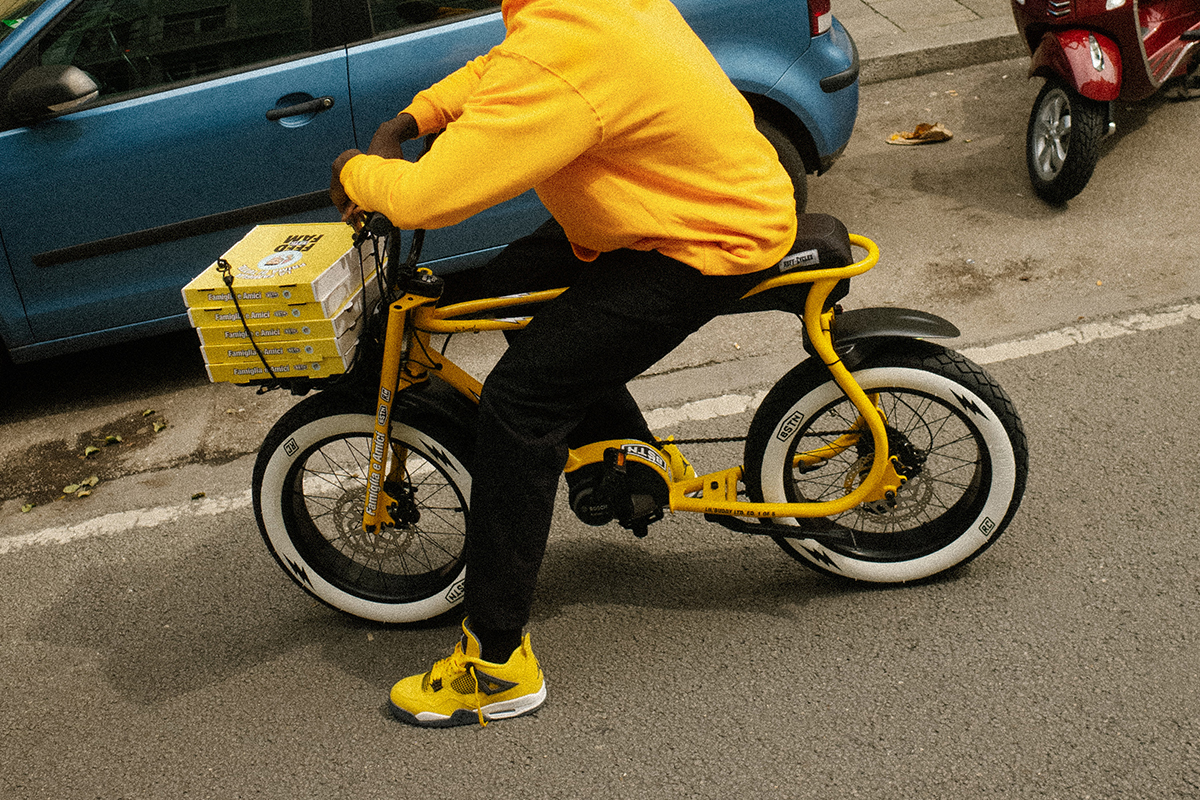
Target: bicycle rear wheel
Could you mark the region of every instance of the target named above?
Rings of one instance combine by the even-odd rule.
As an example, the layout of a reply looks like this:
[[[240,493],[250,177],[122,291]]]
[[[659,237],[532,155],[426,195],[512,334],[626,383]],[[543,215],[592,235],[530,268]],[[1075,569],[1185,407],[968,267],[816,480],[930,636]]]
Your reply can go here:
[[[901,582],[931,577],[973,559],[994,542],[1017,512],[1027,477],[1027,450],[1022,425],[1009,398],[984,370],[957,353],[931,343],[903,339],[884,343],[853,371],[854,377],[885,413],[890,454],[899,458],[901,472],[909,475],[893,506],[883,503],[860,506],[833,517],[813,520],[777,519],[778,523],[796,525],[796,535],[775,537],[788,554],[820,572],[862,581]],[[869,470],[875,450],[869,434],[859,437],[856,443],[825,452],[829,457],[805,464],[798,454],[814,453],[861,428],[856,410],[821,364],[808,360],[791,371],[770,391],[753,420],[747,439],[745,483],[751,500],[771,502],[823,501],[840,498],[857,486]],[[806,531],[843,534],[848,543],[835,545],[805,537]]]

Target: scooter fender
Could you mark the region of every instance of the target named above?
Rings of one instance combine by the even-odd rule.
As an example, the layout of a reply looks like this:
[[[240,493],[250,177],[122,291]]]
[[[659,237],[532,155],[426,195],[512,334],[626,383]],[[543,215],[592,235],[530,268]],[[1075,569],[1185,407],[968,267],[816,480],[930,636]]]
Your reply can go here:
[[[1120,51],[1113,39],[1099,33],[1081,29],[1046,32],[1032,56],[1029,75],[1043,77],[1057,77],[1086,98],[1103,102],[1116,100],[1120,93],[1122,70]]]
[[[845,310],[834,317],[831,333],[835,350],[848,368],[853,369],[855,364],[873,350],[872,344],[895,338],[922,339],[955,338],[962,334],[957,327],[945,319],[927,312],[901,308],[877,308]]]

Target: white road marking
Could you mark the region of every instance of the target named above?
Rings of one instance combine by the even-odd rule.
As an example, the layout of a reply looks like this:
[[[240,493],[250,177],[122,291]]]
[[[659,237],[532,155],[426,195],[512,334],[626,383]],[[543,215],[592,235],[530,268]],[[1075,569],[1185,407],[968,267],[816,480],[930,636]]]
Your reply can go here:
[[[1175,326],[1191,320],[1200,320],[1200,304],[1190,304],[1164,308],[1151,313],[1138,313],[1120,320],[1092,323],[1069,327],[1038,335],[1032,338],[977,348],[968,348],[961,351],[963,355],[980,364],[995,363],[1058,350],[1077,345]]]
[[[663,429],[682,422],[706,420],[724,416],[736,415],[757,407],[768,393],[764,390],[752,396],[748,395],[733,394],[691,402],[676,408],[662,408],[649,411],[644,413],[648,426],[653,430]]]
[[[1163,308],[1151,313],[1139,313],[1119,320],[1071,326],[1025,339],[982,347],[962,349],[961,354],[980,364],[996,363],[1059,350],[1077,345],[1175,326],[1191,320],[1200,320],[1200,303]],[[101,516],[73,526],[57,527],[0,540],[0,556],[30,547],[62,544],[86,538],[116,534],[139,528],[151,528],[190,517],[212,516],[251,507],[251,495],[248,491],[230,498],[207,498],[180,505],[133,510]],[[650,429],[657,430],[684,422],[705,420],[741,414],[757,407],[767,393],[763,391],[753,395],[731,394],[688,403],[676,408],[661,408],[645,412]]]
[[[30,547],[65,544],[76,540],[121,533],[140,528],[151,528],[188,518],[208,517],[251,507],[251,491],[247,490],[237,496],[225,498],[206,498],[179,505],[140,509],[103,515],[72,526],[54,527],[23,535],[0,539],[0,555],[4,555]]]
[[[981,347],[965,348],[958,352],[980,365],[1007,361],[1058,350],[1077,345],[1175,326],[1191,320],[1200,320],[1200,303],[1163,308],[1153,313],[1138,313],[1120,320],[1094,323],[1068,327],[1035,336],[1031,338]],[[765,391],[752,396],[733,394],[689,403],[677,408],[654,409],[645,415],[651,429],[656,430],[689,421],[706,420],[721,416],[736,415],[755,409],[765,396]]]

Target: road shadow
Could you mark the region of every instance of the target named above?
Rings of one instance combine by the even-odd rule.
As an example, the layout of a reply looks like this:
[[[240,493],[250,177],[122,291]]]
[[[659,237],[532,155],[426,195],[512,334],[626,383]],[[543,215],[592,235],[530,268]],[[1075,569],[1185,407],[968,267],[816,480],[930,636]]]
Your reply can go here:
[[[142,396],[150,396],[206,384],[208,380],[195,332],[188,330],[23,364],[3,365],[3,377],[0,381],[0,424],[23,421],[61,412],[103,406]]]
[[[425,671],[432,660],[446,655],[455,638],[459,618],[456,612],[419,625],[399,626],[364,621],[330,609],[304,594],[279,570],[257,536],[180,529],[176,533],[192,542],[169,558],[130,558],[108,563],[78,554],[77,547],[62,548],[51,556],[75,563],[88,562],[52,604],[28,626],[27,639],[92,654],[107,682],[126,701],[143,706],[155,706],[257,670],[301,650],[311,650],[337,670],[369,685],[386,687],[399,676]],[[761,541],[729,537],[730,541],[671,553],[635,540],[622,541],[623,530],[599,529],[595,539],[553,536],[542,573],[531,623],[533,629],[563,628],[577,612],[603,620],[589,634],[599,642],[621,639],[622,615],[669,616],[680,610],[700,612],[719,620],[748,613],[799,622],[808,608],[829,599],[835,605],[866,592],[883,596],[903,588],[850,583],[813,573]],[[164,534],[150,531],[137,537],[151,540]],[[137,545],[126,538],[126,550]]]

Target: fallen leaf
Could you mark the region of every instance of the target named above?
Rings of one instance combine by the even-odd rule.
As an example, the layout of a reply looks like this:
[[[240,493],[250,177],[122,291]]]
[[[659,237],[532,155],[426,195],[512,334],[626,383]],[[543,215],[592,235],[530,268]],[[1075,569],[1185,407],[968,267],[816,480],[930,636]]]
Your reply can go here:
[[[152,415],[156,413],[157,412],[153,409],[148,409],[144,411],[143,410],[142,415],[143,417],[147,417]]]
[[[912,145],[927,144],[948,141],[954,135],[940,123],[931,124],[927,123],[920,123],[912,132],[895,132],[887,140],[889,144],[906,145]]]
[[[108,435],[105,439],[105,446],[121,443],[124,441],[120,435]]]
[[[63,493],[67,495],[73,494],[80,489],[80,484],[70,484],[62,488]]]
[[[156,421],[153,425],[153,429],[155,433],[159,432],[167,427],[167,423],[164,421]]]
[[[87,446],[84,451],[84,458],[88,458],[95,454],[100,452],[99,448],[95,446]]]
[[[89,489],[82,489],[76,493],[76,497],[82,498],[85,497],[90,496],[91,492]]]
[[[34,508],[36,504],[32,503],[27,503],[22,505],[21,510],[22,513],[28,513]]]
[[[206,492],[196,492],[191,497],[192,500],[197,500],[202,499],[206,497]]]

